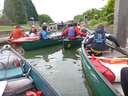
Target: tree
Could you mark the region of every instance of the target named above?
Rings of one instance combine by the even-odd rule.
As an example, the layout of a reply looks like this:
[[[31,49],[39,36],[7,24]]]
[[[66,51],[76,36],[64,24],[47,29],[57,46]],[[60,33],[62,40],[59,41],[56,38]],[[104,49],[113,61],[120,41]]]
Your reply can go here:
[[[23,1],[25,8],[27,16],[27,20],[28,19],[32,17],[36,20],[38,20],[38,15],[34,5],[33,4],[31,0],[20,0]]]
[[[23,0],[5,0],[4,3],[4,15],[5,15],[11,20],[17,24],[22,24],[26,23],[27,19],[27,15],[25,9],[25,7],[22,1]]]
[[[89,20],[94,19],[98,19],[100,16],[100,10],[99,10],[95,8],[88,10],[82,14],[84,15],[82,16],[87,16]]]
[[[84,19],[83,15],[78,15],[74,16],[74,21],[79,22],[79,23],[83,21]]]
[[[108,2],[106,6],[105,6],[103,11],[104,17],[105,15],[109,24],[113,24],[114,10],[114,8],[115,0],[108,0]]]
[[[4,3],[4,15],[5,15],[11,20],[15,23],[19,24],[23,24],[26,23],[29,18],[32,17],[36,20],[38,20],[38,15],[36,10],[31,0],[5,0]]]
[[[40,25],[45,22],[48,23],[52,23],[53,21],[50,16],[49,16],[46,14],[41,14],[43,15],[39,15],[39,21]]]

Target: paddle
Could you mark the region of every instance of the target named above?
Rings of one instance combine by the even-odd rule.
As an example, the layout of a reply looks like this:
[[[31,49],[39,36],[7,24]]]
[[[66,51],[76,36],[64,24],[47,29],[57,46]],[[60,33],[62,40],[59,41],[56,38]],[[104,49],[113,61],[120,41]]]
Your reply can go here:
[[[113,49],[114,49],[127,56],[128,56],[128,52],[123,49],[120,47],[113,46],[109,43],[107,41],[106,45],[107,45]]]

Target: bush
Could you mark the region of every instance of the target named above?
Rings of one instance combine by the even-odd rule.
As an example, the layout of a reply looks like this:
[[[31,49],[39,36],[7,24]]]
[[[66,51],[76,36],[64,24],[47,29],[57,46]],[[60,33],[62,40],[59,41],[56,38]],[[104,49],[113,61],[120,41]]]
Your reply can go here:
[[[88,24],[89,26],[93,26],[98,23],[98,20],[94,19],[93,19],[89,21]]]

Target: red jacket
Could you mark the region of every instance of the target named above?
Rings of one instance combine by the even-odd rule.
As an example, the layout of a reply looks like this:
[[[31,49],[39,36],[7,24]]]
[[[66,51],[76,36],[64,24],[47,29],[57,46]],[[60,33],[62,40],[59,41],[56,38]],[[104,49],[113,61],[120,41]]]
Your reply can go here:
[[[76,35],[85,36],[86,36],[86,34],[80,31],[78,27],[76,27],[78,26],[74,27],[74,31]],[[67,35],[69,31],[69,27],[67,27],[64,31],[61,36],[63,37],[63,36]],[[71,36],[73,37],[68,37],[69,40],[75,40],[76,38],[76,36]]]

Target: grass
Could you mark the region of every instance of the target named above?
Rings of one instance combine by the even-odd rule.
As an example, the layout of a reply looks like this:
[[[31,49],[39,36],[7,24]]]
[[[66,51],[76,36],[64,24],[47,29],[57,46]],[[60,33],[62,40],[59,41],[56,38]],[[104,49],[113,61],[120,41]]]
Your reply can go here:
[[[4,26],[0,25],[0,32],[4,32],[11,31],[13,28],[13,26],[9,25],[8,26]]]
[[[13,30],[11,29],[13,29],[15,25],[0,25],[0,32],[4,33],[5,32],[9,32]],[[31,29],[31,26],[28,24],[25,24],[20,26],[23,26],[23,29],[26,31]],[[38,25],[37,28],[39,27]]]

